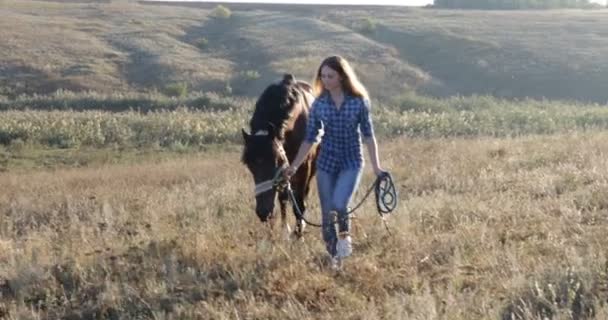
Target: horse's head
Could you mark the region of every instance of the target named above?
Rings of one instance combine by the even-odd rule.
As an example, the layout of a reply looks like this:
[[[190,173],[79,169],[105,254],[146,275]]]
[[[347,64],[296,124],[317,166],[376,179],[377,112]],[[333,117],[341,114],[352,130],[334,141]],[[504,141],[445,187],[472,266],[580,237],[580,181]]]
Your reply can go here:
[[[272,217],[276,195],[276,189],[272,184],[272,180],[283,165],[286,164],[286,157],[281,143],[275,135],[275,128],[270,124],[267,130],[259,130],[249,134],[243,128],[242,132],[245,146],[242,160],[252,174],[256,189],[256,213],[262,222],[265,222]]]

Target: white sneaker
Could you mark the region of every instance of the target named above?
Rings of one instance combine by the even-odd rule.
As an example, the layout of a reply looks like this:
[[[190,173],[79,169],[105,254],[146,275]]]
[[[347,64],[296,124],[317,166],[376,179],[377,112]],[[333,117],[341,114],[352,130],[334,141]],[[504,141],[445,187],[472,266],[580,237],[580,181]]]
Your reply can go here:
[[[351,236],[347,235],[348,236],[341,237],[338,239],[336,247],[337,255],[338,258],[344,258],[350,256],[352,253],[352,241]]]
[[[330,257],[330,266],[332,270],[337,271],[341,270],[342,265],[341,260],[340,258],[336,257]]]

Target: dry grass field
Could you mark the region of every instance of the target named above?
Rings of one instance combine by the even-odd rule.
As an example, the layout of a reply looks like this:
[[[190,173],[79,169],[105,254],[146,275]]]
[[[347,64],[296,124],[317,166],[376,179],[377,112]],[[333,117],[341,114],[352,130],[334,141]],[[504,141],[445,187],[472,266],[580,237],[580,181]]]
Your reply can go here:
[[[279,227],[271,233],[259,223],[253,211],[252,181],[239,159],[239,150],[230,148],[163,158],[149,154],[135,162],[35,170],[15,168],[0,175],[0,318],[13,319],[510,319],[596,319],[607,318],[607,220],[608,136],[604,131],[514,138],[385,139],[380,146],[384,166],[392,171],[398,185],[400,205],[388,221],[392,235],[388,234],[375,213],[372,201],[365,204],[358,216],[353,255],[339,274],[328,268],[319,229],[309,227],[302,241],[285,239]],[[318,220],[318,203],[315,190],[310,199],[310,219]],[[360,191],[371,182],[371,174],[368,167]]]
[[[215,4],[154,4],[125,0],[71,0],[59,1],[0,0],[0,319],[278,319],[561,320],[608,319],[608,107],[608,19],[606,10],[478,11],[399,8],[263,5],[233,5],[222,13]],[[240,160],[241,128],[246,126],[257,97],[266,86],[287,71],[309,81],[322,57],[338,53],[350,59],[372,94],[372,111],[383,166],[392,172],[399,195],[399,206],[387,221],[390,233],[378,218],[373,201],[366,201],[354,222],[354,252],[340,272],[330,269],[319,229],[307,227],[303,239],[287,238],[281,226],[262,226],[254,212],[253,180]],[[315,187],[308,201],[310,221],[321,220]],[[355,200],[359,200],[373,179],[368,167]]]

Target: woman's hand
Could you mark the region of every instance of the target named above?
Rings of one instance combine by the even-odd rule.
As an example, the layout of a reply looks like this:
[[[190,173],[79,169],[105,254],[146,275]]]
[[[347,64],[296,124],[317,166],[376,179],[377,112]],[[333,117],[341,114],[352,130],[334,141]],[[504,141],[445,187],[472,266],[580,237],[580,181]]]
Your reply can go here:
[[[373,168],[375,169],[373,169],[376,176],[379,177],[385,173],[385,171],[379,166],[375,167]]]
[[[291,163],[283,172],[283,178],[288,179],[295,174],[297,170],[299,165],[301,165],[308,154],[313,145],[314,144],[312,144],[308,142],[303,142],[301,145],[295,158]]]
[[[297,170],[297,168],[296,168],[291,165],[290,164],[283,172],[283,176],[287,179],[294,175]]]

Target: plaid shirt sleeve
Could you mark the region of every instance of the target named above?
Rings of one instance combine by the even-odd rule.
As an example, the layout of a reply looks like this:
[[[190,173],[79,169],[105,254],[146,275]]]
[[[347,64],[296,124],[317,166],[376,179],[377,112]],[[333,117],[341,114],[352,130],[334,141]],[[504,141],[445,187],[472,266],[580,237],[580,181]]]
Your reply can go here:
[[[322,126],[319,115],[319,103],[313,103],[307,124],[306,131],[305,141],[312,144],[320,142],[322,134],[320,131],[322,130]]]
[[[364,138],[370,138],[374,136],[373,126],[370,114],[371,109],[371,105],[369,99],[363,99],[363,103],[359,121],[360,121],[360,127],[361,133]]]

